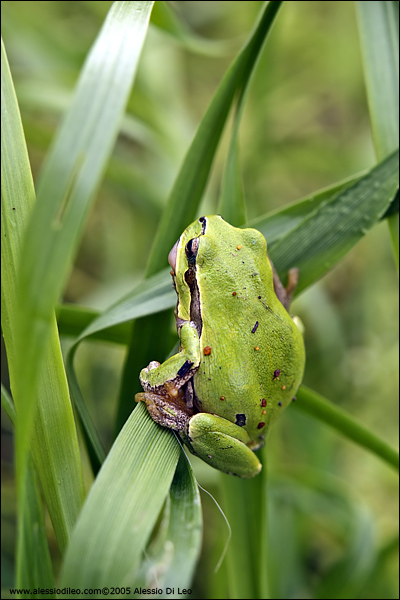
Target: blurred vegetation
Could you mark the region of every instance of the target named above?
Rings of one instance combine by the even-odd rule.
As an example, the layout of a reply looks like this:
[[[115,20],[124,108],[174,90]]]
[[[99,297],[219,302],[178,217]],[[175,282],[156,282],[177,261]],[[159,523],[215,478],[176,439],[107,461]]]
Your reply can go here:
[[[87,226],[63,300],[102,309],[110,305],[140,279],[169,190],[190,141],[218,83],[254,23],[262,2],[188,2],[170,3],[193,32],[209,40],[224,40],[224,44],[204,46],[197,53],[156,27],[150,29],[120,135]],[[375,164],[354,6],[351,2],[305,2],[285,2],[258,66],[252,85],[240,132],[242,171],[249,220]],[[289,410],[274,427],[268,443],[269,470],[272,482],[269,552],[273,566],[272,597],[304,598],[313,597],[398,598],[396,586],[396,537],[398,529],[398,482],[386,465],[306,415]],[[305,322],[307,357],[305,382],[353,414],[392,445],[397,446],[398,396],[398,300],[396,275],[386,223],[381,223],[329,274],[297,299],[292,309]],[[2,30],[18,98],[35,182],[61,114],[67,107],[82,64],[112,2],[7,2],[2,2]],[[124,347],[84,341],[76,356],[77,372],[84,396],[107,449],[111,446]],[[217,576],[212,575],[227,534],[226,526],[214,504],[203,494],[205,530],[202,556],[193,586],[193,597],[226,598],[225,563]],[[15,485],[13,477],[12,427],[5,417],[3,428],[3,495],[2,534],[3,588],[12,584],[15,536]],[[355,539],[360,546],[352,549],[364,563],[348,582],[348,595],[333,596],[341,559]],[[227,140],[221,146],[200,214],[216,211]],[[197,480],[220,501],[217,473],[193,458]],[[58,553],[49,522],[49,537],[57,574]],[[364,547],[369,545],[376,551],[369,558]],[[7,381],[6,366],[2,363],[3,381]],[[64,350],[71,342],[63,339]]]

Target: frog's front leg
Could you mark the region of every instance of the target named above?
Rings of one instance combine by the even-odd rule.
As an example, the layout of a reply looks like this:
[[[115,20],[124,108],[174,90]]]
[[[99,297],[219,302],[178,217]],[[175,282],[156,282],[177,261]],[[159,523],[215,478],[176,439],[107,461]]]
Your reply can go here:
[[[192,406],[187,406],[182,388],[195,374],[200,364],[200,346],[199,337],[194,323],[186,321],[182,323],[179,331],[181,343],[181,351],[160,364],[154,360],[140,372],[140,379],[144,392],[135,395],[136,402],[144,401],[152,418],[161,425],[181,432],[187,425],[188,421],[192,414]]]
[[[188,427],[181,434],[184,440],[194,454],[198,456],[211,466],[226,473],[248,478],[258,475],[262,467],[260,462],[255,454],[247,445],[250,441],[248,433],[241,427],[217,415],[206,413],[198,413],[189,420]]]
[[[180,390],[177,397],[173,397],[166,394],[165,396],[160,393],[146,392],[136,394],[135,398],[136,402],[143,401],[146,403],[148,411],[154,421],[163,426],[174,430],[180,432],[187,428],[190,417],[190,412],[185,403],[184,396]]]

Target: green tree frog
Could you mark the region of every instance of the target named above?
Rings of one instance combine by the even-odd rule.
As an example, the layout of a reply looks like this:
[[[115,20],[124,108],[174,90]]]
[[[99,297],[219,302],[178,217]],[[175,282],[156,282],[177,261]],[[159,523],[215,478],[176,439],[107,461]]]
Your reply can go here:
[[[243,477],[254,477],[261,469],[261,465],[254,451],[262,446],[271,424],[291,401],[302,380],[305,361],[303,337],[299,327],[287,311],[291,295],[297,283],[297,269],[290,269],[287,289],[283,287],[268,258],[266,240],[258,230],[235,228],[216,215],[202,217],[187,227],[169,254],[173,280],[178,297],[175,313],[181,350],[161,364],[154,361],[141,371],[140,379],[144,392],[136,394],[135,401],[144,401],[153,420],[176,431],[191,451],[210,465],[224,472]]]

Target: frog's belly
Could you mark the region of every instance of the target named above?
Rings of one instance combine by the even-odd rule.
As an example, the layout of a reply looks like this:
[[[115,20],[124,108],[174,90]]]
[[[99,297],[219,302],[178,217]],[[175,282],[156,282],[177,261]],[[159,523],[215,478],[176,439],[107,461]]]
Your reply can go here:
[[[219,327],[218,333],[203,328],[201,339],[201,364],[194,378],[194,384],[198,411],[217,414],[245,428],[256,446],[262,441],[271,423],[290,402],[301,382],[304,368],[304,346],[301,334],[294,323],[282,323],[276,316],[259,323],[252,334],[255,325],[254,321],[249,321],[248,328],[249,335],[241,335],[237,328],[226,323]],[[210,355],[203,351],[208,345],[211,349]],[[213,344],[208,343],[207,339],[214,340]]]

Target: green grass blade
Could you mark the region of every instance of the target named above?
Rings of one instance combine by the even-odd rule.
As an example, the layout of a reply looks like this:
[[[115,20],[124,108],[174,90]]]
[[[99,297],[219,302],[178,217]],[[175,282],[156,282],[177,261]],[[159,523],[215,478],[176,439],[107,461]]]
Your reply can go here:
[[[140,404],[131,415],[115,442],[87,498],[73,533],[65,558],[61,580],[61,586],[81,587],[134,586],[140,560],[172,482],[174,470],[179,457],[180,449],[173,433],[154,424],[144,405]],[[155,444],[156,437],[165,439],[165,444]]]
[[[58,542],[61,550],[65,548],[71,528],[77,516],[84,497],[83,478],[76,431],[54,315],[49,316],[49,348],[38,376],[37,398],[38,402],[34,428],[34,435],[31,441],[31,451]],[[20,428],[21,413],[25,417],[24,406],[17,392],[18,379],[25,376],[23,363],[22,372],[18,373],[16,352],[17,306],[17,273],[20,261],[22,237],[34,203],[34,189],[20,116],[5,52],[2,45],[2,134],[1,138],[2,154],[1,168],[2,176],[1,196],[2,214],[1,230],[2,240],[1,252],[2,256],[1,268],[2,280],[1,298],[2,302],[2,327],[7,353],[12,392],[18,413],[17,436],[21,445],[17,454],[17,460],[24,472],[28,453],[26,431]],[[19,471],[20,516],[26,526],[24,513],[25,492],[29,492],[27,486],[29,476]],[[24,549],[19,546],[18,553],[24,553]],[[28,396],[29,405],[32,399]]]
[[[391,0],[375,1],[357,1],[357,11],[369,107],[375,149],[378,160],[381,160],[398,147],[399,133],[399,3]],[[399,269],[399,218],[398,214],[390,218],[389,223],[395,260]]]
[[[289,268],[295,266],[299,268],[299,284],[296,292],[298,293],[320,278],[348,252],[377,222],[385,214],[395,195],[398,187],[398,150],[375,167],[365,176],[313,210],[291,231],[274,244],[269,246],[268,251],[279,274],[284,278]]]
[[[381,458],[397,470],[399,470],[399,453],[377,436],[362,425],[353,417],[329,401],[306,386],[302,385],[296,395],[296,402],[292,403],[293,407],[306,412],[334,428],[345,436],[361,446],[367,449]]]
[[[22,233],[35,201],[35,193],[17,99],[15,93],[13,83],[3,42],[1,42],[1,93],[2,115],[1,150],[1,207],[2,211],[1,230],[2,243],[1,248],[1,272],[2,278],[1,295],[2,327],[7,347],[8,359],[11,363],[11,371],[15,361],[15,343],[14,338],[16,289],[17,285],[17,270],[20,257]]]

